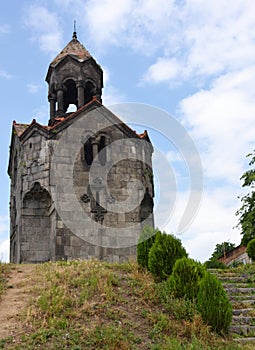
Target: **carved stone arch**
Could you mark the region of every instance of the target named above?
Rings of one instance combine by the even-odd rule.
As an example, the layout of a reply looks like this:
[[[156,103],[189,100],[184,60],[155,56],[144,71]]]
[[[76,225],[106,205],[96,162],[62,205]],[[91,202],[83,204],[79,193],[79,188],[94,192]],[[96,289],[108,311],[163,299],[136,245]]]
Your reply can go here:
[[[51,244],[51,226],[50,211],[52,203],[52,199],[48,190],[42,187],[39,182],[35,182],[30,190],[24,195],[22,203],[21,219],[22,221],[21,246],[21,262],[42,262],[50,260],[51,256],[50,250]]]
[[[51,197],[47,189],[43,188],[39,182],[34,182],[34,183],[31,188],[30,191],[26,192],[23,198],[23,208],[29,208],[31,205],[31,201],[35,201],[32,205],[33,208],[44,209],[48,208],[51,204]]]

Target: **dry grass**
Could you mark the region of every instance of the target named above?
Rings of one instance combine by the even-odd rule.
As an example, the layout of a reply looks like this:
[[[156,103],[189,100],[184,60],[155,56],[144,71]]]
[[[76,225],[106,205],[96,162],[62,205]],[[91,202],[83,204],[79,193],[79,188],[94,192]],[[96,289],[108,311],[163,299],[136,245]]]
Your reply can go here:
[[[11,268],[11,265],[9,264],[1,263],[0,261],[0,300],[2,294],[6,288],[7,284],[8,274]]]
[[[111,264],[95,261],[73,261],[69,262],[47,263],[35,266],[36,273],[31,277],[34,282],[30,289],[30,304],[22,316],[24,327],[22,336],[12,337],[0,340],[0,349],[32,350],[37,349],[61,350],[65,349],[74,350],[93,349],[128,350],[137,349],[146,350],[191,349],[195,350],[208,349],[224,349],[228,350],[241,349],[237,344],[229,339],[222,338],[212,333],[197,314],[193,305],[182,300],[169,299],[162,304],[160,289],[164,286],[156,285],[150,274],[139,270],[137,264]],[[249,350],[249,345],[241,347]]]

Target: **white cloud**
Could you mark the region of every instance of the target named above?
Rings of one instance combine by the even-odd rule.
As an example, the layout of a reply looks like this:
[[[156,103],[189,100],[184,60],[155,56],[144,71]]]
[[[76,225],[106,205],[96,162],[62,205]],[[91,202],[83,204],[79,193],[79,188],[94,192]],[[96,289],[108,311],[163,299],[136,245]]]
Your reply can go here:
[[[7,72],[4,70],[0,70],[0,79],[2,77],[3,78],[7,80],[8,80],[12,79],[12,75],[11,75]]]
[[[73,6],[78,3],[81,5],[81,1],[77,0],[54,0],[54,2],[58,5],[62,7],[66,7],[70,6],[74,7]]]
[[[8,217],[6,216],[0,216],[0,261],[3,262],[8,262],[9,260],[9,239],[6,239],[7,236],[8,238]]]
[[[176,162],[183,162],[183,160],[179,152],[178,154],[176,151],[171,150],[167,152],[166,156],[167,160],[171,163]]]
[[[142,80],[151,83],[158,83],[167,82],[176,78],[180,72],[181,68],[179,64],[176,59],[172,58],[158,58],[156,63],[150,66],[146,74]]]
[[[49,106],[45,105],[43,105],[33,110],[33,115],[37,122],[43,125],[47,125],[48,119],[48,110]]]
[[[8,240],[0,241],[0,262],[9,262],[9,251],[10,247],[9,238]]]
[[[183,100],[180,105],[181,111],[185,125],[192,130],[192,134],[198,144],[202,145],[200,149],[206,176],[210,178],[218,178],[233,184],[237,184],[245,166],[245,155],[254,149],[254,144],[255,124],[254,126],[255,95],[253,87],[255,76],[255,66],[233,73],[229,73],[217,79],[213,82],[212,87],[207,90],[202,90]]]
[[[0,216],[0,238],[2,233],[6,233],[8,230],[8,217],[6,216]]]
[[[47,8],[39,5],[32,5],[26,9],[25,14],[24,23],[31,31],[33,33],[32,40],[38,43],[41,50],[47,52],[54,54],[58,53],[62,48],[62,33],[60,27],[58,15],[50,12]]]
[[[107,85],[103,92],[102,96],[103,104],[110,107],[112,105],[120,103],[126,100],[125,99],[125,98],[122,92],[121,94],[115,87],[111,85]]]
[[[99,45],[106,43],[110,44],[117,43],[118,39],[117,33],[121,33],[128,25],[128,16],[131,10],[133,1],[127,0],[118,1],[118,2],[110,0],[96,1],[92,0],[87,2],[87,7],[85,10],[90,32],[92,33],[96,33],[95,38]]]
[[[248,1],[237,1],[230,7],[228,1],[222,1],[218,0],[211,2],[207,2],[203,7],[199,2],[192,0],[187,3],[184,9],[183,24],[186,23],[185,29],[182,30],[183,38],[186,48],[187,69],[191,72],[198,74],[213,74],[222,72],[226,69],[236,69],[245,65],[253,63],[252,58],[255,52],[254,43],[254,24],[255,20],[253,15],[255,8],[255,3]]]
[[[107,0],[103,0],[99,2],[95,0],[89,0],[85,2],[81,0],[74,1],[70,0],[64,1],[65,10],[70,11],[77,20],[78,26],[78,32],[80,35],[80,28],[83,29],[87,39],[93,38],[93,44],[100,50],[113,46],[129,47],[133,49],[141,51],[145,54],[151,53],[157,48],[163,46],[164,37],[162,36],[162,32],[166,33],[169,28],[169,23],[173,24],[171,18],[175,17],[173,13],[174,5],[174,0],[159,0],[156,2],[153,0],[125,0],[119,1]],[[58,4],[63,3],[59,0],[54,0]]]
[[[110,79],[110,72],[107,67],[102,67],[104,74],[104,87],[102,95],[103,104],[107,106],[109,106],[120,103],[126,100],[124,96],[123,93],[120,92],[111,84]]]
[[[254,140],[255,128],[254,124],[255,94],[253,87],[255,78],[255,66],[249,66],[245,68],[226,73],[213,80],[210,87],[199,91],[181,100],[179,113],[182,117],[183,123],[187,128],[198,146],[203,165],[205,181],[205,189],[200,209],[194,220],[188,228],[180,237],[191,256],[203,261],[209,258],[216,244],[225,241],[229,241],[240,245],[241,237],[239,230],[232,228],[237,225],[238,219],[235,214],[241,203],[237,197],[244,192],[239,179],[248,166],[245,155],[254,149]],[[157,218],[157,226],[161,224],[166,217],[172,219],[163,228],[168,232],[177,232],[179,223],[183,214],[188,198],[188,192],[182,192],[177,188],[176,192],[177,198],[172,214],[168,212],[166,201],[170,202],[171,190],[166,191],[161,199],[166,202]],[[179,155],[172,151],[167,154],[168,159],[174,167],[180,159]],[[174,172],[177,184],[184,181],[175,167]]]
[[[224,241],[229,241],[237,245],[240,244],[241,238],[239,230],[232,228],[237,224],[237,220],[235,213],[239,206],[238,199],[231,196],[230,195],[232,188],[219,188],[221,187],[210,190],[205,190],[203,196],[200,208],[190,225],[184,233],[178,233],[178,227],[181,219],[184,213],[184,210],[187,203],[189,192],[187,191],[177,193],[176,205],[173,210],[170,220],[163,228],[166,232],[175,234],[182,242],[190,256],[201,261],[208,260],[215,246],[215,245]],[[165,218],[168,211],[165,211],[161,217]],[[160,227],[160,221],[156,223]]]
[[[246,191],[241,186],[240,177],[244,171],[248,169],[248,162],[245,155],[254,149],[254,141],[255,127],[254,123],[255,95],[253,87],[255,76],[255,66],[249,66],[234,72],[229,72],[215,79],[209,88],[197,92],[181,101],[180,106],[180,112],[182,116],[184,125],[189,129],[192,136],[199,148],[204,170],[205,182],[205,189],[204,198],[199,213],[190,227],[181,237],[185,245],[192,256],[204,260],[209,258],[208,251],[212,251],[217,243],[228,241],[240,244],[241,236],[237,229],[231,229],[237,224],[238,219],[235,215],[236,210],[242,205],[237,197]],[[178,219],[178,209],[176,215]],[[169,224],[168,229],[172,228]]]
[[[0,28],[0,35],[5,35],[9,33],[10,31],[10,26],[8,25],[1,25]]]
[[[255,10],[255,2],[250,2],[236,1],[234,5],[229,7],[229,2],[216,0],[212,2],[207,2],[203,4],[195,0],[191,0],[183,5],[174,7],[174,15],[168,23],[166,32],[170,33],[174,30],[175,35],[164,34],[161,30],[161,34],[164,39],[160,39],[160,46],[155,41],[154,45],[160,49],[156,62],[151,65],[145,74],[146,80],[150,82],[151,71],[153,71],[153,76],[160,77],[151,81],[155,83],[165,82],[167,79],[167,74],[165,79],[160,78],[162,74],[160,65],[158,63],[161,59],[165,64],[165,71],[172,70],[172,59],[178,60],[178,73],[179,79],[185,80],[198,78],[204,80],[204,77],[213,76],[238,69],[253,64],[253,58],[255,54],[254,37],[254,31],[255,19],[252,14]],[[169,74],[168,81],[175,80],[177,76]],[[163,16],[160,21],[167,20]]]
[[[36,84],[28,84],[27,87],[29,92],[33,94],[38,92],[40,90],[41,86],[42,85]]]
[[[66,1],[54,0],[63,9],[70,12],[77,20],[79,34],[81,27],[86,37],[86,42],[92,37],[93,45],[102,50],[109,50],[112,46],[127,47],[145,55],[155,55],[155,61],[147,71],[144,78],[148,77],[147,81],[158,83],[176,79],[177,70],[179,79],[201,78],[205,76],[219,74],[226,71],[238,69],[248,64],[253,64],[253,58],[255,54],[254,37],[254,31],[255,19],[253,15],[255,8],[255,3],[251,1],[236,1],[230,6],[228,0],[219,0],[203,2],[195,0],[177,2],[173,0],[125,0],[121,1],[103,0],[99,2],[95,0],[64,0]],[[45,28],[50,28],[47,34],[57,31],[58,21],[55,15],[40,7],[32,6],[35,16],[28,22],[37,30],[42,31],[43,23]],[[49,38],[45,37],[45,45],[49,45]],[[162,74],[162,68],[166,73]]]

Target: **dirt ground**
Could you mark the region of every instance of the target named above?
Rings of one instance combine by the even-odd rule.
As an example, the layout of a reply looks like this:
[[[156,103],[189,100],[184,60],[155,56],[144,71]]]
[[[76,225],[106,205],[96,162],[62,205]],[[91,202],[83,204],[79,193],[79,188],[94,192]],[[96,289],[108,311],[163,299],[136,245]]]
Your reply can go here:
[[[12,336],[22,335],[22,329],[25,324],[20,321],[20,316],[24,310],[28,302],[30,297],[29,292],[31,288],[32,279],[31,277],[35,272],[36,265],[15,265],[9,274],[8,283],[8,288],[2,296],[0,302],[0,339]]]

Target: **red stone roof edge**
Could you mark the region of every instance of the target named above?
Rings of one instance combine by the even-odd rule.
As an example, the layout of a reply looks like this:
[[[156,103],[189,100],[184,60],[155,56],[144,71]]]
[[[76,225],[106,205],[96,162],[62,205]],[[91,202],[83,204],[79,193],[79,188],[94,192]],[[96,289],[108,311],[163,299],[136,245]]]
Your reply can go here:
[[[16,123],[15,119],[13,122],[13,127],[16,129],[17,135],[20,138],[24,137],[27,132],[31,129],[31,127],[35,125],[44,130],[50,132],[66,123],[70,120],[74,119],[78,114],[90,106],[91,104],[96,103],[100,106],[102,106],[107,109],[96,97],[97,96],[93,96],[92,100],[88,102],[88,103],[81,107],[71,114],[66,117],[58,117],[54,119],[59,120],[57,123],[51,126],[46,126],[39,123],[34,118],[30,124],[22,124]],[[141,139],[144,139],[150,142],[151,142],[148,135],[147,130],[145,130],[142,134],[138,134],[135,130],[132,129],[125,123],[115,114],[112,111],[111,113],[119,120],[119,124],[124,125],[126,129],[130,132],[135,136]],[[19,135],[17,128],[21,126],[22,127],[26,127]]]

